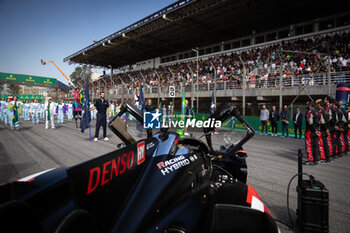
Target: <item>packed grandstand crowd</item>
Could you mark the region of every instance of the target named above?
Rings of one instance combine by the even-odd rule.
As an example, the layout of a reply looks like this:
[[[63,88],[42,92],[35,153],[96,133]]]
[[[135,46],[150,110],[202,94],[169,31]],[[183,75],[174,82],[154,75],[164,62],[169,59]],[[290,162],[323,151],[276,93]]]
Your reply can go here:
[[[199,59],[199,75],[198,84],[207,84],[214,83],[214,66],[217,72],[216,82],[227,82],[236,87],[242,87],[243,67],[242,60],[246,69],[248,80],[248,84],[272,86],[277,85],[280,75],[280,64],[282,63],[283,77],[286,78],[283,85],[291,85],[292,80],[287,78],[293,76],[293,83],[297,84],[312,81],[314,84],[322,81],[322,75],[326,74],[328,70],[328,53],[330,56],[330,72],[333,73],[340,71],[350,71],[350,32],[340,32],[332,34],[316,36],[306,39],[300,39],[282,42],[231,53],[230,55],[225,54],[208,57],[208,59]],[[197,84],[196,73],[197,62],[195,57],[191,60],[186,62],[168,65],[163,65],[156,69],[150,68],[145,70],[122,73],[115,75],[122,78],[124,87],[131,89],[136,87],[142,82],[147,87],[158,87],[158,79],[162,87],[173,85],[190,85],[193,77],[194,84]],[[116,85],[122,85],[119,78]]]

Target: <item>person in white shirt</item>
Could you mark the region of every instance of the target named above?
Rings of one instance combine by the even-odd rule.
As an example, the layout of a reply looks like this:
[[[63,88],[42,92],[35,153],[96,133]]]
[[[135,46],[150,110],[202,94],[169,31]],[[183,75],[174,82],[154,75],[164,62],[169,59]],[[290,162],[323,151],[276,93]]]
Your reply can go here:
[[[0,120],[3,121],[4,121],[4,117],[5,115],[4,110],[5,104],[6,102],[4,97],[3,96],[0,102]]]
[[[263,105],[260,115],[261,127],[262,127],[261,134],[263,134],[265,130],[265,135],[267,135],[267,130],[268,132],[267,126],[267,122],[269,119],[269,110],[267,110],[266,105]]]
[[[44,101],[41,101],[40,106],[40,119],[43,119],[45,116],[45,111],[44,108],[45,110]]]
[[[45,129],[49,129],[49,123],[51,120],[51,129],[55,129],[54,120],[54,118],[56,110],[56,106],[54,102],[51,102],[51,97],[48,97],[48,99],[45,104],[45,110],[46,114]]]
[[[63,124],[65,111],[65,106],[64,108],[65,104],[61,101],[59,101],[59,103],[56,108],[57,120],[58,124]]]
[[[68,120],[72,120],[73,118],[73,105],[70,100],[68,104],[67,116]]]
[[[24,116],[25,121],[29,121],[30,119],[30,107],[31,105],[28,99],[25,104],[24,102],[23,108]]]
[[[91,112],[91,119],[95,119],[96,118],[96,114],[94,117],[94,112],[96,110],[94,110],[92,111]],[[89,105],[89,107],[90,109],[94,107],[94,105],[90,100]]]
[[[36,99],[31,103],[29,112],[30,112],[32,119],[32,124],[39,124],[39,117],[40,105]]]

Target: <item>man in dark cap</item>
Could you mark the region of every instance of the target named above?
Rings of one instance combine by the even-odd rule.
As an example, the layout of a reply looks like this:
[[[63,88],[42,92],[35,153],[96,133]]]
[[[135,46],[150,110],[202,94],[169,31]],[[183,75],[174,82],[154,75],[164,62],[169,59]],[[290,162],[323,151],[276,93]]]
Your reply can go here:
[[[317,111],[319,118],[319,131],[317,135],[319,152],[320,158],[320,163],[330,162],[330,150],[328,144],[327,123],[328,125],[329,119],[328,114],[324,108],[324,104],[322,100],[323,99],[319,99],[317,100],[316,101],[317,107]]]

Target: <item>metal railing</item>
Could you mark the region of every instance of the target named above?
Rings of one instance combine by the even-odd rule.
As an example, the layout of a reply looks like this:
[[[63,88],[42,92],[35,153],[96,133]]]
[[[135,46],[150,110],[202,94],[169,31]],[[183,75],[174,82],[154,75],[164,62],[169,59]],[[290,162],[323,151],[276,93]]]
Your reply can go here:
[[[306,75],[308,74],[300,75],[294,75],[284,76],[282,79],[282,87],[316,86],[334,84],[341,82],[346,82],[350,83],[350,72],[337,72],[330,74],[330,82],[328,82],[328,77],[327,73],[321,73]],[[259,88],[279,88],[280,82],[280,78],[277,74],[276,76],[268,77],[267,79],[261,76],[257,80],[256,76],[247,77],[246,84],[246,89]],[[240,80],[226,81],[217,81],[216,85],[216,90],[222,90],[243,89],[243,83],[241,75]],[[111,89],[118,96],[135,95],[135,88],[131,87],[127,90],[123,85],[119,85],[116,87]],[[207,83],[205,84],[199,84],[198,87],[194,84],[194,91],[213,91],[215,88],[215,83]],[[145,94],[158,94],[158,86],[144,86],[143,90]],[[184,87],[186,93],[191,91],[191,85],[175,85],[175,91],[180,93]],[[160,89],[160,93],[169,93],[169,86],[161,86]]]

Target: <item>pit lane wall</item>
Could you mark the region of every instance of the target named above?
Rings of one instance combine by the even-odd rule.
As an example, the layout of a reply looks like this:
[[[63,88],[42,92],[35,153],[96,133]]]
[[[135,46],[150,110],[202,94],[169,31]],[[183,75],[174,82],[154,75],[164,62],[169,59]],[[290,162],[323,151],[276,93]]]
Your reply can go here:
[[[252,127],[255,131],[256,133],[260,133],[261,131],[261,124],[260,119],[259,117],[249,116],[243,116],[243,117]],[[290,137],[294,137],[294,125],[293,120],[289,120],[289,125],[288,129]],[[209,116],[209,114],[195,113],[195,119],[198,120],[206,120]],[[222,127],[226,129],[231,129],[232,123],[231,119],[229,119],[224,122],[223,123]],[[244,130],[245,128],[242,123],[236,121],[235,126],[235,130]],[[176,121],[180,120],[178,116],[182,115],[181,114],[180,112],[175,112],[174,115],[173,120]],[[282,125],[281,120],[278,125],[278,135],[282,135]],[[305,129],[305,122],[303,119],[302,130],[302,137],[304,137]],[[271,124],[268,120],[267,126],[268,124],[268,132],[271,133]]]

